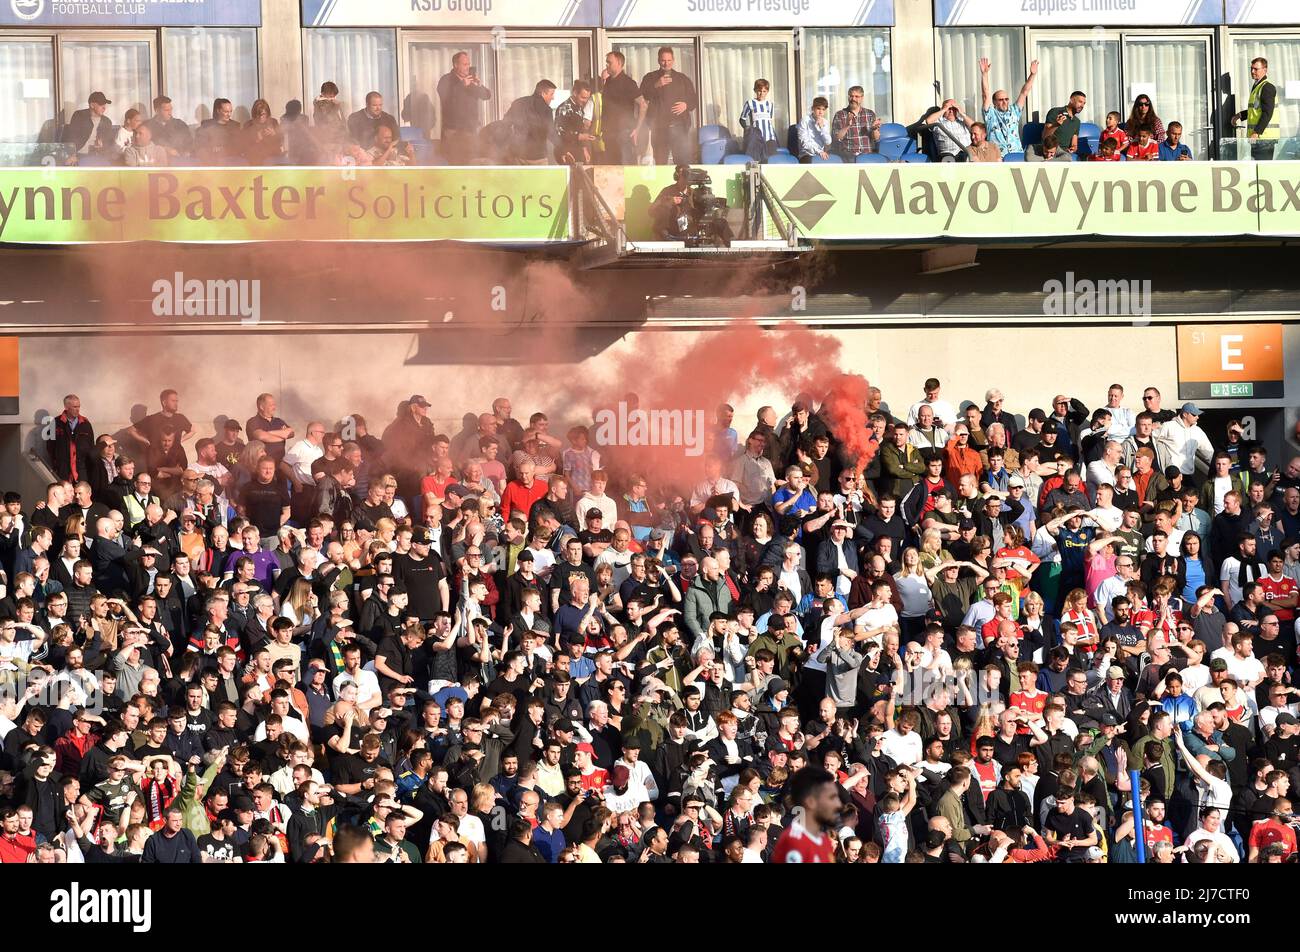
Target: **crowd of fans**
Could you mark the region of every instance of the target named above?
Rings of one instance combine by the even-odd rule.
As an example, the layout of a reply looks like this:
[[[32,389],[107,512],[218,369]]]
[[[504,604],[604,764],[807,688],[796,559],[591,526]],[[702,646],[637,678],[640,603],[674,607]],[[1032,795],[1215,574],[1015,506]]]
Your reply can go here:
[[[672,47],[658,50],[658,68],[637,81],[626,73],[623,53],[608,52],[600,77],[576,80],[567,99],[556,105],[557,84],[545,78],[537,82],[533,93],[512,102],[499,121],[483,124],[483,106],[494,94],[480,80],[467,52],[458,52],[436,86],[440,160],[450,164],[634,164],[648,151],[656,164],[698,162],[700,153],[695,121],[700,101],[692,79],[676,69]],[[114,162],[131,166],[266,164],[401,166],[433,159],[421,153],[436,122],[432,96],[414,92],[403,103],[402,118],[416,135],[408,141],[378,92],[368,92],[363,108],[345,115],[336,83],[324,82],[309,115],[299,100],[290,101],[278,121],[266,99],[253,102],[247,123],[234,121],[232,102],[221,97],[212,104],[212,116],[193,129],[175,115],[169,97],[156,97],[151,118],[129,108],[117,128],[107,116],[109,101],[103,92],[91,93],[87,107],[72,114],[61,135],[74,163]],[[1014,103],[1006,90],[990,91],[990,62],[981,59],[983,113],[977,121],[952,98],[928,112],[913,128],[937,161],[1001,162],[1008,157],[1037,161],[1088,159],[1097,161],[1146,160],[1185,161],[1193,158],[1179,122],[1162,122],[1149,95],[1138,95],[1127,118],[1110,111],[1094,142],[1080,132],[1087,96],[1076,90],[1064,106],[1046,109],[1039,142],[1022,143],[1025,103],[1039,71],[1036,60]],[[862,86],[850,87],[847,104],[832,115],[829,100],[818,95],[791,134],[776,126],[771,81],[758,78],[738,117],[739,149],[761,163],[786,148],[805,162],[837,156],[846,162],[879,151],[883,122],[865,103]],[[1249,107],[1232,119],[1245,125],[1255,159],[1271,159],[1278,135],[1275,86],[1267,80],[1267,60],[1254,59]]]
[[[437,433],[423,395],[411,395],[376,436],[359,414],[295,431],[264,393],[246,423],[230,417],[215,434],[197,432],[170,389],[158,411],[115,433],[98,433],[75,394],[44,435],[54,480],[42,500],[6,493],[0,515],[0,862],[945,862],[1116,862],[1268,863],[1293,859],[1297,843],[1289,790],[1297,769],[1296,615],[1300,576],[1300,456],[1280,467],[1236,424],[1207,435],[1195,404],[1165,409],[1158,389],[1146,388],[1137,413],[1116,383],[1096,410],[1067,395],[1018,416],[997,389],[977,401],[949,402],[933,378],[911,406],[867,392],[868,435],[839,433],[809,393],[737,430],[731,406],[718,407],[703,461],[636,446],[597,446],[583,424],[556,435],[545,412],[519,422],[505,397],[452,433]]]

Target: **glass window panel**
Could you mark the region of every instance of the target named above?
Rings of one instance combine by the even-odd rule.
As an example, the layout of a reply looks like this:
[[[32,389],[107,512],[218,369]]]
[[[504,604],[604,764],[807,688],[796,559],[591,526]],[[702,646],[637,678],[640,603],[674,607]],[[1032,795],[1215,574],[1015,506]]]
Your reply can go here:
[[[55,141],[54,59],[53,44],[51,40],[33,41],[0,37],[0,141],[7,165],[11,157],[26,153],[24,149],[13,150],[7,147]]]
[[[165,29],[163,33],[164,93],[173,100],[173,115],[192,127],[211,117],[212,101],[218,97],[229,98],[234,106],[234,118],[241,122],[247,121],[251,105],[258,96],[258,51],[256,29],[247,29],[205,27],[188,29]],[[272,103],[273,114],[278,115],[283,104]]]
[[[771,85],[770,97],[774,106],[774,120],[780,144],[785,145],[782,130],[792,122],[791,93],[789,75],[789,43],[746,40],[726,41],[709,39],[704,42],[703,73],[703,86],[697,123],[702,125],[719,124],[738,136],[740,132],[739,117],[744,104],[751,97],[754,81],[764,77]]]
[[[61,48],[60,112],[65,123],[75,110],[86,107],[88,97],[92,91],[103,91],[111,102],[107,114],[115,124],[120,124],[126,111],[132,107],[150,116],[153,93],[153,80],[151,44],[145,39],[105,39],[83,40],[63,40]]]
[[[557,107],[567,98],[575,78],[575,63],[574,44],[567,40],[508,42],[498,51],[498,84],[502,115],[514,100],[523,96],[531,95],[537,82],[544,77],[557,85],[557,91],[551,106]]]
[[[831,113],[845,106],[848,100],[848,89],[855,85],[864,87],[865,105],[886,121],[893,119],[890,68],[890,35],[888,30],[846,29],[806,29],[803,34],[801,50],[802,76],[802,108],[806,114],[814,97],[823,96],[829,100]]]
[[[323,82],[332,80],[339,88],[339,102],[345,116],[364,107],[366,93],[377,90],[384,97],[385,109],[391,113],[397,100],[397,64],[395,31],[386,29],[313,29],[304,30],[304,50],[307,85],[305,107],[308,114]]]
[[[984,110],[978,61],[984,57],[990,60],[990,92],[1000,89],[1007,89],[1014,100],[1024,83],[1027,73],[1024,54],[1024,31],[1019,28],[991,28],[969,29],[945,28],[938,30],[941,86],[940,99],[954,98],[961,104],[968,115],[981,116]]]
[[[1046,121],[1047,110],[1065,105],[1073,91],[1080,90],[1086,94],[1087,102],[1079,120],[1103,126],[1106,113],[1117,108],[1122,99],[1120,87],[1120,43],[1118,38],[1098,37],[1085,33],[1077,37],[1042,38],[1037,41],[1035,54],[1040,62],[1040,71],[1035,92],[1031,97],[1031,106],[1038,114],[1039,121]]]
[[[1130,39],[1126,44],[1125,81],[1128,86],[1117,103],[1109,107],[1121,113],[1126,121],[1135,98],[1134,87],[1138,85],[1155,85],[1152,101],[1156,112],[1166,126],[1172,121],[1179,121],[1184,129],[1183,139],[1198,160],[1209,158],[1209,103],[1207,59],[1208,47],[1207,41],[1193,38],[1147,39]]]
[[[495,103],[500,97],[494,72],[491,46],[487,43],[475,42],[408,39],[406,43],[407,96],[402,105],[401,123],[427,129],[435,140],[440,137],[440,104],[437,92],[437,85],[442,76],[451,71],[453,55],[464,50],[470,55],[471,64],[484,84],[493,94],[493,99],[485,100],[480,107],[480,123],[489,123],[495,113]],[[506,101],[502,111],[510,104]]]

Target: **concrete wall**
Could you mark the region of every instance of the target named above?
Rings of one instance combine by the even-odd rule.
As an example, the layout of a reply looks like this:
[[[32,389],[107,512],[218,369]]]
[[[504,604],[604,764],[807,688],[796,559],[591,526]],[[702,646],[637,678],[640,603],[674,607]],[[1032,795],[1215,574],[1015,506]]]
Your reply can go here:
[[[893,121],[909,124],[915,121],[931,106],[935,104],[932,83],[936,75],[933,7],[932,0],[895,0],[895,24],[891,36],[891,60],[894,99],[893,110]]]
[[[302,36],[300,28],[300,4],[295,0],[262,0],[263,27],[259,32],[260,41],[261,85],[262,96],[270,102],[274,116],[280,115],[286,102],[292,99],[303,101],[307,115],[311,116],[311,103],[309,98],[304,97]]]

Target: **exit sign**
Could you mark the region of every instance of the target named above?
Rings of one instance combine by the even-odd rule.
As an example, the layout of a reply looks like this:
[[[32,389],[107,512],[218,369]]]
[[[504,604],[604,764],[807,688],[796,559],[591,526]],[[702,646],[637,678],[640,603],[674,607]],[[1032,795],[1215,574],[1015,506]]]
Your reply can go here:
[[[1254,396],[1254,383],[1210,383],[1210,398],[1249,398]]]
[[[1284,398],[1285,365],[1282,324],[1240,324],[1180,324],[1177,329],[1178,397],[1182,400],[1211,399],[1248,400],[1271,400]]]

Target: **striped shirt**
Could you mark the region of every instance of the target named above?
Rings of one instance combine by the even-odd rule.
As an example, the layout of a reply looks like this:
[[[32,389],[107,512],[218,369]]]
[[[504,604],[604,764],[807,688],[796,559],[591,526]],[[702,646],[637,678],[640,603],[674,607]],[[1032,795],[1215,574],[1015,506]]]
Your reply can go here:
[[[740,125],[746,129],[753,127],[758,131],[764,141],[773,141],[777,138],[774,120],[774,103],[770,100],[760,100],[751,98],[744,104],[739,119]]]

